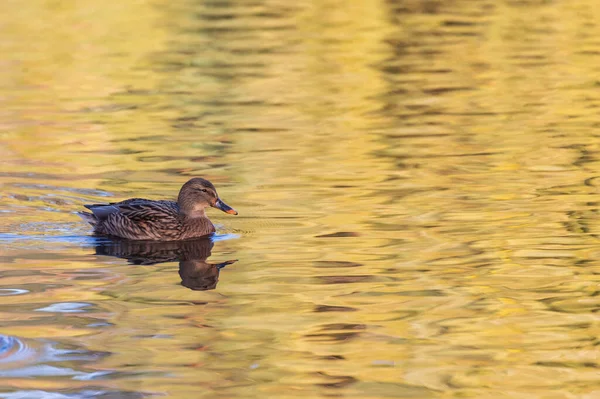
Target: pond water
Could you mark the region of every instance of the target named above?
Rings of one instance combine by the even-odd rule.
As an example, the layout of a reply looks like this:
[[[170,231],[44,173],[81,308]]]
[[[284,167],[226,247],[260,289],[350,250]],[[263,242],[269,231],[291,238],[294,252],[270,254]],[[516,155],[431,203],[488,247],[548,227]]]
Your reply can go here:
[[[598,196],[600,188],[600,10],[595,0],[555,1],[320,0],[93,1],[7,0],[0,2],[0,218],[0,399],[231,398],[600,398],[600,220]],[[219,231],[215,237],[180,246],[117,242],[90,235],[90,228],[75,213],[85,204],[134,198],[174,198],[183,182],[193,176],[207,177],[216,185],[223,200],[239,211],[239,217],[208,211]]]

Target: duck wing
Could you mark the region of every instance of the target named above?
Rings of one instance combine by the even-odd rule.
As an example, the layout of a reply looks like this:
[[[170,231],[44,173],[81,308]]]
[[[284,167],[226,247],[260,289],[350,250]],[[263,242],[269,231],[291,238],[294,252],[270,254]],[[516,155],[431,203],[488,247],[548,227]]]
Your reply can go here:
[[[132,220],[139,220],[163,218],[167,217],[172,218],[176,216],[179,212],[179,208],[176,202],[165,200],[150,200],[139,198],[134,198],[119,202],[104,204],[97,204],[83,205],[87,208],[90,209],[98,221],[102,221],[108,219],[110,215],[118,214]]]

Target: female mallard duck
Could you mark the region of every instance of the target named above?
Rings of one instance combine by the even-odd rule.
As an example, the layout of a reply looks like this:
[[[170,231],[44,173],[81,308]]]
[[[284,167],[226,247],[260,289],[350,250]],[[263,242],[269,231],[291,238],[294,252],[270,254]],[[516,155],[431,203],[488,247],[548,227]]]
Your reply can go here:
[[[184,184],[180,190],[177,202],[166,200],[151,200],[135,198],[116,203],[83,205],[93,212],[77,212],[80,216],[94,227],[94,233],[134,240],[155,240],[166,241],[183,240],[207,235],[216,231],[214,226],[205,213],[205,208],[211,206],[230,214],[238,215],[236,211],[220,200],[213,184],[202,178],[193,178]]]

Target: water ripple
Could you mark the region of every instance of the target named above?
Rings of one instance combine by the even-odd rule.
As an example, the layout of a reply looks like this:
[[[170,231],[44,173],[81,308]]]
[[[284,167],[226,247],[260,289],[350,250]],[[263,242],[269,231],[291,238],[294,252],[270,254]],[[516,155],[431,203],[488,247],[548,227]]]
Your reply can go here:
[[[21,391],[0,393],[0,398],[5,399],[107,399],[111,398],[130,399],[140,399],[150,396],[145,394],[136,392],[121,392],[97,390],[83,390],[78,392],[68,393],[63,393],[38,390],[26,390]]]
[[[90,351],[82,349],[64,349],[56,347],[56,343],[33,340],[29,342],[13,336],[0,335],[0,378],[62,377],[69,377],[74,380],[87,381],[101,379],[113,374],[112,370],[89,371],[76,369],[73,362],[92,362],[107,356],[107,352]],[[61,366],[59,362],[68,362],[66,366]],[[0,393],[1,399],[4,394]]]
[[[69,302],[64,302],[62,303],[57,303],[41,308],[35,310],[37,311],[46,312],[69,313],[74,313],[85,312],[87,309],[83,309],[93,305],[87,303]]]
[[[7,296],[20,295],[24,294],[29,293],[29,290],[22,289],[4,288],[0,288],[0,296]]]
[[[12,336],[0,335],[0,364],[24,361],[32,358],[36,356],[36,350],[31,347],[17,338]]]

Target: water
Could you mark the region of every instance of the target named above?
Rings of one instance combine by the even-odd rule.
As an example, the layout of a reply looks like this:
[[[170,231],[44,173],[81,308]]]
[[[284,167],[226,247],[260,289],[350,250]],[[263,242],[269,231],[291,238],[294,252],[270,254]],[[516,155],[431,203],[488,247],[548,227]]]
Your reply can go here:
[[[1,210],[0,263],[0,399],[229,398],[596,398],[600,397],[598,295],[600,269],[599,212],[599,95],[600,13],[595,1],[327,1],[155,1],[61,2],[8,0],[0,3],[0,158]],[[90,228],[74,214],[85,204],[133,197],[172,198],[190,176],[204,176],[215,183],[223,200],[241,213],[235,217],[211,210],[219,236],[186,247],[127,243],[91,237]]]

